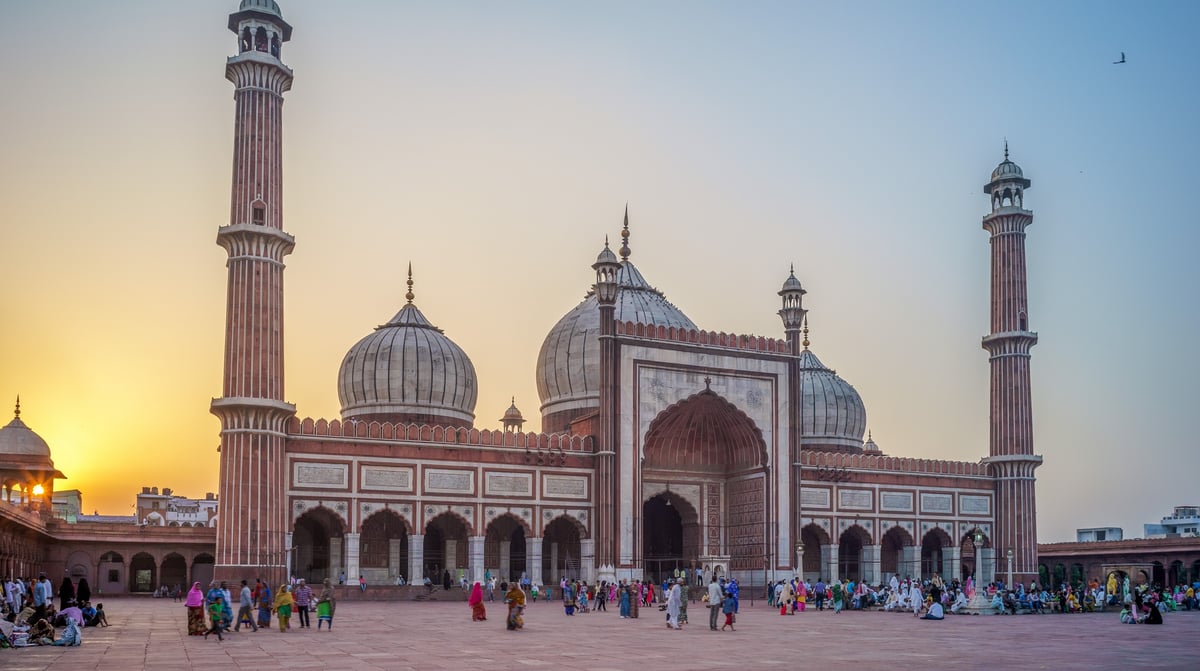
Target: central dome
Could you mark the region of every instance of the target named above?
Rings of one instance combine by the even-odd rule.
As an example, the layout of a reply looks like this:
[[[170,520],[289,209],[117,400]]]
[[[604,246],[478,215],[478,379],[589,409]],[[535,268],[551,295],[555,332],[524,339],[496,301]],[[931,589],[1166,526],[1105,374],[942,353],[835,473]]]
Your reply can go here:
[[[356,343],[345,356],[339,371],[339,394],[343,419],[472,427],[477,396],[477,381],[474,366],[464,351],[428,321],[416,306],[409,302],[389,321]]]
[[[538,391],[542,406],[543,432],[565,431],[573,420],[599,408],[600,317],[598,301],[593,289],[583,301],[559,320],[546,337],[539,353],[536,371]],[[697,329],[696,325],[658,290],[652,287],[632,263],[626,259],[618,270],[615,320],[692,330]]]

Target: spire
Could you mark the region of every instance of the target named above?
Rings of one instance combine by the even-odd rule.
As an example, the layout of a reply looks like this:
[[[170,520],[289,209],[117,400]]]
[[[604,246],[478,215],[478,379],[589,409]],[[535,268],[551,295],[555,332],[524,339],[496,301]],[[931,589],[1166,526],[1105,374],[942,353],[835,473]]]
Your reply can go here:
[[[1009,150],[1007,140],[1005,136],[1004,141],[1004,157],[1006,161],[1009,160]]]
[[[631,253],[628,243],[629,239],[629,227],[628,204],[627,202],[625,209],[623,228],[621,233],[622,241],[622,245],[620,249],[620,254],[623,261],[627,261]]]
[[[802,347],[803,345],[804,350],[808,350],[810,343],[808,336],[809,331],[807,315],[805,313],[803,328],[802,332],[803,334]]]
[[[413,285],[412,272],[412,265],[410,260],[408,267],[407,291],[405,295],[408,304],[412,304],[414,298],[414,294],[412,290]]]
[[[16,400],[14,414],[14,418],[19,420],[20,414],[20,398],[18,393]]]

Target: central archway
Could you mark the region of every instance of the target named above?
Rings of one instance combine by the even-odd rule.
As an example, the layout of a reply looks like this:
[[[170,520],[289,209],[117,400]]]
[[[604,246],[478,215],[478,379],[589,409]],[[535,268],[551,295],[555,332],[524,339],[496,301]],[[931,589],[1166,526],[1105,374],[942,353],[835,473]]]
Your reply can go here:
[[[293,532],[293,543],[295,555],[294,573],[313,584],[319,584],[326,577],[336,579],[334,565],[341,566],[340,540],[344,535],[344,528],[340,517],[327,508],[318,507],[306,512],[296,519]]]
[[[646,433],[641,464],[642,482],[653,492],[654,485],[691,487],[694,506],[678,495],[658,493],[642,502],[640,539],[644,569],[652,572],[665,570],[667,562],[685,569],[693,562],[706,565],[714,561],[728,561],[731,571],[761,570],[770,552],[765,540],[770,483],[766,476],[767,450],[761,431],[744,412],[708,388],[667,408],[652,421]],[[674,514],[665,510],[676,506]]]

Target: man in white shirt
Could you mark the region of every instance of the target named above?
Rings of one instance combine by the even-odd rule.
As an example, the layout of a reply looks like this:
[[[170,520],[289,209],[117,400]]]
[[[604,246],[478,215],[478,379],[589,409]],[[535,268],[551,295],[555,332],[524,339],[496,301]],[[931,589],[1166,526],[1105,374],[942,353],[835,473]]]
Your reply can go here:
[[[711,581],[708,586],[708,604],[710,611],[710,628],[713,632],[718,630],[717,625],[718,616],[721,612],[723,598],[722,589],[718,583],[716,574],[714,573]]]

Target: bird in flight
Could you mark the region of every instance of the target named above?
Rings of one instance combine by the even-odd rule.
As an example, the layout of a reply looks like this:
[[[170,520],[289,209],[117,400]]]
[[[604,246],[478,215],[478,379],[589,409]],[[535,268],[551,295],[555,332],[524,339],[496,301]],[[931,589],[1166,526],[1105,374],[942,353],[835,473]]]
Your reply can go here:
[[[1125,52],[1121,52],[1121,56],[1119,61],[1114,61],[1113,64],[1122,64],[1126,63],[1126,59]]]

